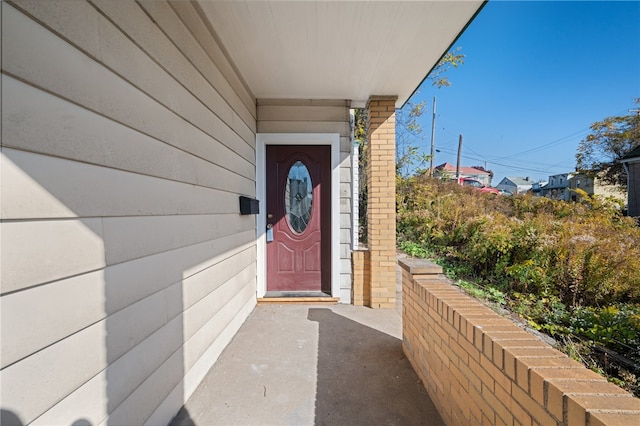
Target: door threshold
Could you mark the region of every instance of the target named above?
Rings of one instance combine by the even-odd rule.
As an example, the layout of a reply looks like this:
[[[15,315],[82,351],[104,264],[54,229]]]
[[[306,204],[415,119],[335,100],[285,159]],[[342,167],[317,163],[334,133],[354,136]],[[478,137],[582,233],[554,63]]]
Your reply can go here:
[[[258,304],[270,304],[277,303],[281,304],[283,303],[292,304],[296,303],[301,304],[305,303],[324,304],[336,304],[339,302],[339,298],[331,296],[325,293],[321,292],[286,291],[282,292],[278,291],[270,291],[265,294],[265,296],[257,299]]]

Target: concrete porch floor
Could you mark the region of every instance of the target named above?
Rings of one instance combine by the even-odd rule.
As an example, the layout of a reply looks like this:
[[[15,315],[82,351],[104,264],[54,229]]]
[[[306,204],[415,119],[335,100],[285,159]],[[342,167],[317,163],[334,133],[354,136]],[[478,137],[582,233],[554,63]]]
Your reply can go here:
[[[172,423],[178,425],[437,425],[444,424],[423,386],[402,352],[401,341],[401,318],[396,310],[376,310],[348,305],[263,305],[256,308]]]

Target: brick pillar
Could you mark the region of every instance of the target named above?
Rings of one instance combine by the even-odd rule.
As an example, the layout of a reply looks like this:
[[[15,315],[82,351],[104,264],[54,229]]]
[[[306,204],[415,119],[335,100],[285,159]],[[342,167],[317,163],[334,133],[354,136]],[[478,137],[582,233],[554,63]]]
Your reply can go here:
[[[370,273],[369,252],[366,248],[352,251],[352,303],[356,306],[370,306]]]
[[[367,173],[368,195],[367,217],[368,221],[368,238],[370,273],[370,308],[395,308],[396,302],[396,282],[395,183],[395,105],[396,97],[371,97],[368,102],[369,123],[368,138],[369,143]]]

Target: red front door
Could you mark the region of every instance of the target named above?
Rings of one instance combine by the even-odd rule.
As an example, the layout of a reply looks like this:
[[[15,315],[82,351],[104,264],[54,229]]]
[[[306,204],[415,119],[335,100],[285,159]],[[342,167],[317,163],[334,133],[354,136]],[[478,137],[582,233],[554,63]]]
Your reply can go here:
[[[292,146],[268,145],[266,149],[267,191],[266,209],[267,215],[267,291],[288,292],[321,292],[330,293],[331,254],[330,247],[331,208],[330,203],[331,180],[330,157],[330,146]]]

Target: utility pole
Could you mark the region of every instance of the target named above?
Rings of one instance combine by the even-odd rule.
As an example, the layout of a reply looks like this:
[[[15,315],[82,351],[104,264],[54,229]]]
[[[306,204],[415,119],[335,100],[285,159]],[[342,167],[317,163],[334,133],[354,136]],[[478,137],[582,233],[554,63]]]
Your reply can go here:
[[[459,136],[459,140],[457,156],[456,171],[456,179],[459,179],[460,175],[460,164],[462,145],[463,137],[461,133]]]
[[[430,164],[430,171],[429,176],[433,178],[434,172],[434,165],[435,143],[435,131],[436,109],[436,98],[434,95],[433,102],[433,109],[432,124],[431,141]]]

